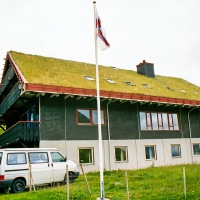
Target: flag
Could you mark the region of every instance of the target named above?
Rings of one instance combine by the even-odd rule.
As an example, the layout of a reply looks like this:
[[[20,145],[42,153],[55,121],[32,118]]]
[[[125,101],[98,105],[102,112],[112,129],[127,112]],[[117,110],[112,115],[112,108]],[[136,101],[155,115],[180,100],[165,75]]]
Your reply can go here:
[[[96,37],[97,41],[97,47],[101,49],[101,50],[105,50],[110,47],[110,45],[106,39],[106,37],[104,29],[103,29],[101,21],[99,15],[98,17],[97,8],[96,11],[96,29],[97,39]]]

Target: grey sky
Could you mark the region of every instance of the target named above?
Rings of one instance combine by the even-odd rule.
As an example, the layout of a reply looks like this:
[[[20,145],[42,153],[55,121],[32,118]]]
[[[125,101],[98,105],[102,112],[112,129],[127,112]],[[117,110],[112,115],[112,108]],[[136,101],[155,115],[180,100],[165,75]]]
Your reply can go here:
[[[99,57],[99,64],[107,66],[113,66],[136,71],[136,65],[144,60],[154,63],[156,75],[180,77],[200,86],[200,78],[199,80],[200,69],[200,0],[96,0],[97,9],[106,33],[107,39],[111,46],[108,50],[98,53]],[[94,50],[94,17],[92,0],[0,0],[0,68],[3,68],[4,61],[7,51],[12,50],[27,53],[91,63],[95,63]]]

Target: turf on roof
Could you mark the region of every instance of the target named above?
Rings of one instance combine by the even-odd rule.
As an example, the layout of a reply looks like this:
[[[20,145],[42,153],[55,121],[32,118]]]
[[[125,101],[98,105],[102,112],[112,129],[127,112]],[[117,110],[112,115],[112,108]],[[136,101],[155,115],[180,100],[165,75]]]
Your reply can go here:
[[[132,70],[114,69],[110,67],[99,66],[99,74],[100,88],[101,90],[128,93],[148,95],[177,98],[195,100],[200,100],[200,87],[179,78],[169,77],[156,75],[155,78],[151,78],[141,75],[136,72]],[[12,51],[9,52],[23,75],[29,83],[58,86],[62,86],[78,88],[96,89],[96,85],[95,81],[90,81],[84,78],[84,76],[90,76],[95,78],[95,65],[86,63],[65,60],[34,55],[30,55]],[[113,84],[106,81],[106,79],[111,79],[117,83]],[[128,85],[124,82],[132,82],[135,86]],[[151,88],[143,86],[144,83],[152,87]],[[182,89],[186,91],[186,92],[179,91]],[[170,90],[170,88],[174,90]]]

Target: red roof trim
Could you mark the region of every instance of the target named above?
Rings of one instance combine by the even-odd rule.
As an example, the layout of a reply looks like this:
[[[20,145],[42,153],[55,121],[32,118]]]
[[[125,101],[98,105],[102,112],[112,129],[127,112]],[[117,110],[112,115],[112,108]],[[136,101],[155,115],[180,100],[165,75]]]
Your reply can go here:
[[[179,104],[183,105],[188,104],[186,105],[200,106],[200,101],[194,100],[181,99],[177,98],[164,97],[145,95],[128,93],[116,92],[102,91],[101,89],[100,93],[100,97],[105,98],[109,98],[120,99],[138,101],[145,101],[162,103]],[[35,84],[26,83],[28,84],[25,84],[26,91],[38,92],[51,93],[67,94],[76,95],[91,96],[96,96],[96,90],[92,89],[74,88],[70,87],[56,86],[47,85]]]

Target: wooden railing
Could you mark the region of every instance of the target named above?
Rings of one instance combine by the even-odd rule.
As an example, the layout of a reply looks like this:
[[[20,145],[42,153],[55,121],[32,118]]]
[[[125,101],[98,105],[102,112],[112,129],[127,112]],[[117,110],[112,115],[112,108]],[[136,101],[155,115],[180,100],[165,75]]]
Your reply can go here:
[[[18,141],[19,140],[23,142],[32,142],[39,141],[40,137],[39,136],[39,122],[37,121],[20,121],[14,125],[7,130],[1,135],[0,136],[0,147],[5,146],[8,144],[14,143]]]
[[[9,93],[1,104],[0,107],[0,115],[2,115],[17,101],[20,96],[20,92],[21,92],[19,88],[20,87],[20,83],[18,82],[13,88],[10,93]]]

